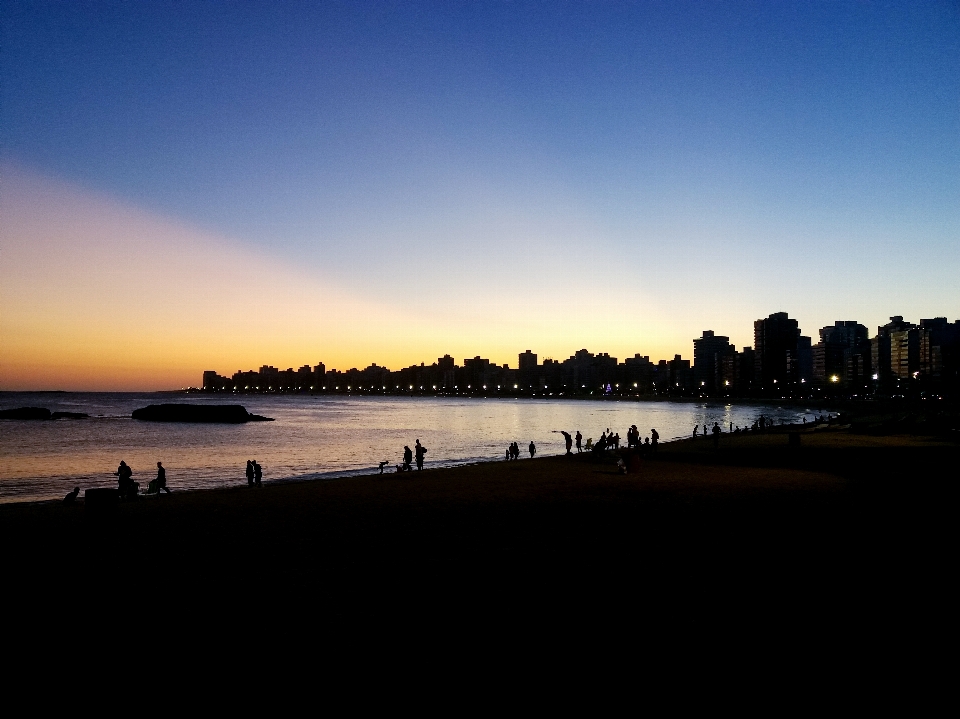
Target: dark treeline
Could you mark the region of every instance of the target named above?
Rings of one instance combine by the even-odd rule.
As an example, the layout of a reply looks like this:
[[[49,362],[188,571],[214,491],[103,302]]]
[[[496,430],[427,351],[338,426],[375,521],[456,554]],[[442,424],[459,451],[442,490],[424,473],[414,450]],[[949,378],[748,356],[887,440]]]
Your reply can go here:
[[[693,361],[676,354],[673,359],[656,362],[638,354],[621,362],[606,353],[594,354],[583,348],[563,361],[547,359],[540,363],[536,354],[528,350],[519,355],[516,369],[477,356],[458,365],[449,354],[428,365],[423,363],[394,371],[373,363],[364,369],[327,370],[323,363],[282,370],[266,365],[257,370],[239,371],[227,378],[212,370],[203,372],[202,392],[224,392],[514,396],[596,396],[830,399],[904,398],[909,399],[957,399],[960,395],[960,320],[950,323],[944,318],[924,319],[915,325],[896,315],[871,338],[866,327],[854,321],[841,321],[819,330],[818,344],[802,335],[797,322],[785,313],[775,313],[754,323],[754,346],[737,350],[726,337],[709,330],[693,341]]]

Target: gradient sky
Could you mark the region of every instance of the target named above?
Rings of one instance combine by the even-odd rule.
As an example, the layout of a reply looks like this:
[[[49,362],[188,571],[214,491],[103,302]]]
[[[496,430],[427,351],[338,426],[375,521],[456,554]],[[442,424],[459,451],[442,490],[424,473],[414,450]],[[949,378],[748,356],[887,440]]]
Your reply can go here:
[[[710,328],[741,346],[752,344],[752,321],[776,311],[789,311],[808,336],[839,319],[856,319],[874,331],[891,316],[960,318],[960,7],[957,2],[781,2],[167,3],[3,2],[0,56],[0,211],[0,389],[157,389],[199,384],[201,371],[325,363],[340,370],[376,362],[394,369],[450,353],[458,360],[478,354],[512,366],[523,349],[561,360],[582,347],[619,356],[692,354],[691,339]]]

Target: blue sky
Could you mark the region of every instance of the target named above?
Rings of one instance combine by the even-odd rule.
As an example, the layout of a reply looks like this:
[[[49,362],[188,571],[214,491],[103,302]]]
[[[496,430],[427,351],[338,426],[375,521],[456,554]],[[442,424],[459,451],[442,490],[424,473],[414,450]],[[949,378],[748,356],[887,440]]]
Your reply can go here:
[[[782,309],[799,318],[806,335],[837,319],[858,319],[874,329],[891,314],[960,316],[960,5],[954,2],[532,3],[55,3],[3,2],[1,120],[3,162],[221,237],[376,301],[404,311],[414,325],[440,304],[462,307],[443,316],[451,331],[475,336],[478,354],[504,311],[542,324],[561,300],[572,321],[539,337],[541,355],[567,356],[590,340],[617,354],[688,355],[691,338],[707,327],[749,345],[753,319]],[[522,323],[504,329],[501,361],[514,364],[527,339]],[[618,317],[598,336],[576,329],[599,315]],[[434,346],[409,346],[409,362],[431,359]],[[475,310],[493,297],[503,301],[489,317]]]

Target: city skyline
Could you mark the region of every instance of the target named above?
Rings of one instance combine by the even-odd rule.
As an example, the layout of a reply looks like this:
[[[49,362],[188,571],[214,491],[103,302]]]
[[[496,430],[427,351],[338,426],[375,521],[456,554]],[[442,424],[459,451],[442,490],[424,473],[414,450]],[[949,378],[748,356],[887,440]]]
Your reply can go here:
[[[922,4],[585,3],[368,6],[362,3],[258,5],[157,2],[143,5],[4,3],[0,23],[4,51],[0,71],[0,390],[164,390],[196,384],[199,367],[297,366],[310,357],[344,368],[376,361],[399,368],[446,354],[512,364],[519,348],[562,359],[574,348],[600,348],[616,357],[670,358],[708,327],[739,348],[753,345],[755,319],[784,310],[809,332],[852,316],[872,331],[897,314],[909,318],[960,317],[960,114],[960,10],[945,1]]]
[[[672,359],[653,360],[639,353],[622,361],[606,352],[591,353],[584,347],[563,360],[544,358],[528,349],[518,355],[516,366],[500,365],[478,355],[463,360],[462,366],[448,353],[429,366],[424,362],[393,370],[375,363],[340,371],[321,363],[282,370],[270,365],[225,376],[214,370],[204,370],[201,385],[184,389],[221,392],[371,393],[549,395],[657,395],[661,396],[827,398],[909,397],[935,399],[957,397],[960,390],[960,319],[950,322],[946,317],[922,318],[917,324],[895,315],[872,336],[865,326],[854,320],[839,320],[818,330],[818,342],[803,334],[797,321],[782,311],[754,321],[754,345],[738,349],[727,337],[706,329],[693,343],[692,361],[676,353]]]

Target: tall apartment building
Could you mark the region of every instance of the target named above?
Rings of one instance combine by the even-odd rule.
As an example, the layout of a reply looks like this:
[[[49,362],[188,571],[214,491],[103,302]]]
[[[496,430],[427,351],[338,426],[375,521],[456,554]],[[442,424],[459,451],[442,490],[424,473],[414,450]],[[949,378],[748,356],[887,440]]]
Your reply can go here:
[[[889,387],[892,381],[900,377],[902,371],[906,377],[910,376],[910,342],[909,331],[917,326],[905,321],[902,316],[892,316],[888,324],[878,327],[877,335],[871,341],[871,362],[878,389],[885,390]],[[915,337],[916,344],[916,360],[919,361],[919,335]],[[896,370],[894,370],[894,344],[896,344]]]
[[[695,390],[709,394],[716,394],[723,386],[723,367],[724,357],[735,353],[735,348],[730,344],[728,336],[716,336],[712,330],[704,330],[701,338],[693,340],[694,350],[694,360],[693,369]]]
[[[787,312],[772,313],[768,318],[756,320],[754,324],[755,382],[759,390],[765,392],[775,391],[778,386],[791,385],[800,380],[800,359],[798,351],[800,332],[797,321],[788,317]]]
[[[821,328],[819,332],[820,340],[812,349],[812,375],[815,383],[822,386],[840,383],[846,379],[846,366],[851,355],[850,351],[862,346],[868,342],[868,331],[865,326],[855,321],[836,321],[834,325]],[[861,367],[862,361],[856,366]]]

